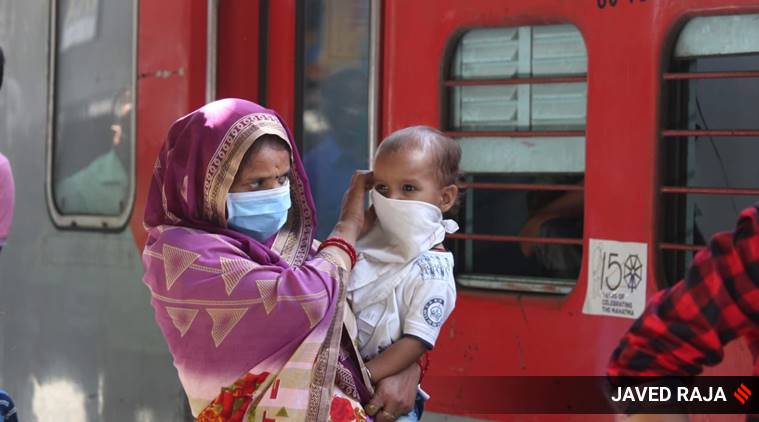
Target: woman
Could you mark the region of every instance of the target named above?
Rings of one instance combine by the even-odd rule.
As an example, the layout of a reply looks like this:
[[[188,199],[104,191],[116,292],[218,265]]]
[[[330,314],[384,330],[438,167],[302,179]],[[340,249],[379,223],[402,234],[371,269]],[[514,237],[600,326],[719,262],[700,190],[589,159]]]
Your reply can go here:
[[[276,113],[244,100],[228,99],[214,102],[174,122],[156,162],[145,214],[148,238],[143,255],[145,282],[150,289],[158,323],[166,339],[191,407],[199,421],[360,420],[366,416],[359,403],[371,402],[367,407],[380,421],[391,420],[411,409],[420,372],[416,365],[378,387],[373,397],[349,335],[352,315],[346,305],[344,284],[355,257],[353,246],[363,224],[364,194],[370,176],[357,173],[345,197],[340,221],[318,252],[312,245],[316,222],[308,182],[290,133]]]

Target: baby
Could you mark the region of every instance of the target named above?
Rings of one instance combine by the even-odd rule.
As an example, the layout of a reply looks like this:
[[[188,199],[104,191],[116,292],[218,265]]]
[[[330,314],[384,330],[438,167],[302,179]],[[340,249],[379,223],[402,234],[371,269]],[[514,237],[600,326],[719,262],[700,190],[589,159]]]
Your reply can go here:
[[[453,255],[441,246],[445,235],[456,231],[459,227],[453,220],[443,220],[442,215],[456,204],[458,197],[457,179],[461,150],[457,143],[436,129],[423,126],[414,126],[394,132],[381,143],[375,157],[371,198],[378,221],[371,230],[356,243],[359,257],[348,284],[348,299],[357,321],[359,351],[366,362],[369,377],[373,383],[403,370],[419,360],[425,352],[433,347],[443,324],[454,308],[456,293],[453,271]],[[398,420],[418,421],[426,394],[420,389],[414,411]],[[384,410],[386,419],[399,417]],[[366,408],[369,413],[383,410]]]

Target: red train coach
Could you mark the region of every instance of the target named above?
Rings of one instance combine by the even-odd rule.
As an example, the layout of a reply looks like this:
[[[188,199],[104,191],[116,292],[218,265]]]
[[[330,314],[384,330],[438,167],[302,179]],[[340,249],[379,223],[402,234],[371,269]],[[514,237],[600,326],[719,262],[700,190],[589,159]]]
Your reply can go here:
[[[759,61],[737,63],[737,68],[729,69],[731,55],[759,52],[736,44],[748,33],[736,33],[725,20],[693,21],[699,17],[759,13],[759,6],[753,1],[537,0],[527,2],[431,0],[368,2],[324,2],[322,11],[305,2],[284,0],[267,2],[220,2],[216,96],[241,96],[262,101],[283,113],[302,139],[310,136],[303,120],[308,118],[308,83],[323,77],[316,67],[331,59],[306,57],[313,31],[326,31],[324,50],[352,47],[339,37],[363,37],[365,51],[356,54],[366,72],[367,108],[371,143],[399,128],[419,123],[439,127],[462,141],[469,196],[462,205],[465,230],[450,240],[458,255],[460,286],[457,306],[433,354],[432,375],[602,375],[609,356],[631,319],[582,312],[588,291],[590,239],[598,239],[643,244],[644,286],[649,294],[680,276],[688,255],[669,251],[692,250],[694,219],[684,216],[695,206],[707,208],[702,237],[730,226],[736,214],[723,195],[756,194],[749,186],[726,186],[721,178],[687,177],[699,160],[683,156],[705,137],[721,137],[719,148],[734,141],[729,129],[751,129],[750,121],[743,127],[721,127],[725,133],[709,133],[709,128],[674,114],[689,113],[688,92],[699,82],[724,82],[757,92],[756,80],[732,79],[758,75],[728,73],[759,67]],[[549,238],[541,240],[566,245],[581,244],[584,253],[580,273],[559,276],[527,270],[508,246],[491,244],[542,241],[519,236],[520,225],[525,224],[526,192],[581,192],[584,197],[583,227],[576,239]],[[145,80],[140,83],[138,200],[144,198],[154,155],[168,122],[178,114],[170,80]],[[713,373],[750,373],[751,360],[742,344],[732,347],[725,363]],[[171,68],[187,66],[189,75],[205,73],[204,50],[196,47]],[[147,38],[140,49],[143,73],[159,67],[149,59],[154,48],[162,55],[166,47]],[[201,103],[204,78],[185,79],[189,93],[184,111]],[[161,5],[143,5],[143,40],[152,25],[159,27]],[[626,272],[606,259],[606,282],[614,285],[614,271]],[[719,195],[717,204],[687,198],[697,194]],[[312,28],[305,22],[319,11],[324,28]],[[684,27],[692,34],[709,30],[707,38],[684,39]],[[728,101],[706,94],[711,109]],[[131,225],[141,234],[140,212],[135,212]],[[697,75],[699,65],[718,69],[709,75]],[[478,219],[509,220],[516,224],[481,223]],[[432,400],[431,410],[454,410]],[[692,182],[713,183],[699,192]],[[729,197],[745,205],[753,198]],[[679,57],[676,48],[696,50]],[[722,51],[708,46],[722,42]],[[178,39],[180,46],[193,39]]]
[[[323,106],[308,104],[311,87],[342,66],[330,63],[351,55],[351,37],[364,44],[355,61],[367,75],[358,89],[367,91],[367,135],[368,153],[380,138],[399,128],[420,123],[442,128],[463,143],[467,193],[458,216],[464,230],[448,239],[458,256],[459,299],[433,354],[432,375],[602,375],[611,352],[646,297],[680,277],[693,249],[715,231],[729,228],[738,210],[755,199],[757,180],[741,170],[752,166],[739,157],[752,149],[759,121],[720,114],[720,107],[739,113],[757,94],[759,40],[746,40],[759,9],[754,1],[536,0],[526,2],[433,0],[368,2],[326,1],[316,7],[300,1],[229,1],[219,3],[215,97],[236,96],[259,100],[283,113],[309,151],[309,113]],[[169,121],[203,102],[208,62],[197,28],[205,23],[205,5],[176,4],[189,18],[177,24],[176,9],[167,3],[141,3],[140,73],[149,75],[157,69],[188,68],[187,78],[143,78],[139,83],[138,193],[131,225],[140,239],[141,200],[145,197],[153,159]],[[525,232],[525,225],[544,207],[565,195],[582,196],[578,213],[565,219],[564,229]],[[711,372],[722,374],[748,374],[752,363],[743,344],[732,345],[724,364]],[[315,59],[308,52],[314,36],[322,37],[322,50]],[[432,399],[430,410],[453,411]],[[321,13],[321,22],[308,26],[313,13]],[[166,43],[178,46],[166,55]],[[168,24],[182,26],[168,33]],[[716,93],[736,94],[732,100]],[[527,244],[533,255],[523,253]]]
[[[43,419],[65,401],[87,420],[179,420],[186,409],[167,350],[152,319],[139,257],[146,236],[141,221],[156,156],[171,122],[209,100],[225,97],[250,98],[280,112],[294,130],[312,183],[323,237],[336,218],[338,202],[354,168],[367,168],[377,142],[396,129],[417,124],[439,127],[462,144],[465,194],[455,216],[462,229],[445,241],[456,257],[458,302],[433,351],[430,375],[602,375],[614,347],[650,295],[681,278],[695,250],[716,231],[730,229],[738,211],[759,197],[759,178],[753,158],[759,154],[759,4],[754,0],[161,0],[59,0],[0,3],[0,39],[9,63],[0,101],[1,149],[10,159],[18,181],[14,228],[2,253],[0,312],[5,341],[0,343],[2,386],[15,394],[20,413]],[[743,342],[734,342],[713,374],[749,374],[753,363]],[[424,419],[458,411],[435,396],[442,382],[431,376],[424,386],[433,396]],[[544,420],[546,416],[478,415],[490,419]],[[554,420],[588,420],[584,415],[554,416]]]

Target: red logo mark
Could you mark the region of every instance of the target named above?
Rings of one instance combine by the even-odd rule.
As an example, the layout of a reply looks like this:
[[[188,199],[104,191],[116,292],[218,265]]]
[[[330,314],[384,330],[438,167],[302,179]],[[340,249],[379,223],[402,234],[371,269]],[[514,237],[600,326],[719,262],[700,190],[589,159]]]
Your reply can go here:
[[[742,383],[739,387],[734,393],[734,396],[742,405],[745,404],[752,394],[750,390]]]

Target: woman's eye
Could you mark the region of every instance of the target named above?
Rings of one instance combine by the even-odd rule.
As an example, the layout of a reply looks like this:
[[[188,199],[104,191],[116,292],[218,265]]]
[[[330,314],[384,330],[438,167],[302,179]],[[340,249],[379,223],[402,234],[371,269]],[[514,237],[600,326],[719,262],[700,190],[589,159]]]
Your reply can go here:
[[[383,185],[375,185],[374,187],[378,192],[383,193],[387,191],[387,186]]]
[[[411,192],[416,190],[416,186],[406,184],[402,186],[403,191],[407,192]]]
[[[278,180],[279,185],[284,185],[286,184],[288,180],[288,176],[287,175],[283,175],[283,176],[278,177],[277,182]]]
[[[249,184],[249,187],[253,189],[259,189],[261,186],[261,181],[256,181]]]

